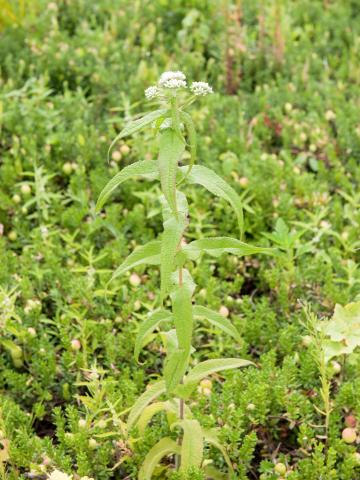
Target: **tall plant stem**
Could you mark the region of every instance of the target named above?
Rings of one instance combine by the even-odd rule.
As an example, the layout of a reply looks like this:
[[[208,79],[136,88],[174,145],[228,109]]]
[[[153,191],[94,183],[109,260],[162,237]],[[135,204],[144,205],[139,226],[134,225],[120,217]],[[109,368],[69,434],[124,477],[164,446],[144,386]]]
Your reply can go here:
[[[183,398],[182,400],[181,398],[179,401],[179,419],[182,420],[184,419],[184,407],[185,407]],[[179,286],[183,286],[183,280],[182,267],[179,267],[178,276]],[[176,470],[179,470],[180,466],[180,456],[176,454],[175,464]],[[181,446],[182,441],[180,436],[177,443]]]

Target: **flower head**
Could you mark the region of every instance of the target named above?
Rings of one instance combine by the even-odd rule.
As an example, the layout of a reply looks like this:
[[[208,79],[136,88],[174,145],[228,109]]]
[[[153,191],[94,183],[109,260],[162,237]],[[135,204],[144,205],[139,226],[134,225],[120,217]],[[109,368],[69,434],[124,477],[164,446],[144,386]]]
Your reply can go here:
[[[179,71],[167,71],[169,72],[164,72],[160,77],[159,82],[159,86],[166,88],[172,89],[181,88],[186,88],[186,77],[183,72]]]
[[[207,82],[192,82],[190,89],[193,94],[199,96],[204,96],[213,93],[213,90]]]
[[[145,97],[149,100],[155,98],[159,96],[160,92],[159,88],[156,86],[151,86],[145,90]]]

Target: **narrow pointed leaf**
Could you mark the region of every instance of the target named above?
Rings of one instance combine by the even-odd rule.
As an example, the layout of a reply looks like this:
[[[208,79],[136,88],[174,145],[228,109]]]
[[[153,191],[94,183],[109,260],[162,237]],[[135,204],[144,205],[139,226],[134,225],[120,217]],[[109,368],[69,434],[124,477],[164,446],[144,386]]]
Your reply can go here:
[[[180,113],[181,118],[185,125],[187,130],[188,138],[190,145],[190,162],[185,175],[184,179],[189,175],[193,167],[196,162],[197,152],[197,141],[196,130],[192,119],[190,115],[185,112]]]
[[[202,306],[193,306],[193,312],[194,316],[202,317],[207,319],[213,325],[232,337],[236,340],[241,341],[240,334],[231,322],[231,321],[221,315],[217,312]]]
[[[138,334],[137,334],[135,342],[134,355],[136,361],[138,361],[139,354],[145,343],[146,339],[159,325],[162,322],[170,320],[172,317],[172,313],[165,310],[162,310],[155,312],[149,316],[146,320],[141,323]]]
[[[168,357],[165,364],[164,371],[164,375],[166,386],[167,393],[171,394],[179,383],[180,383],[187,369],[189,361],[189,352],[187,352],[183,349],[179,349],[172,352]]]
[[[240,239],[243,235],[243,231],[244,227],[243,222],[243,208],[241,199],[234,189],[224,180],[211,170],[203,166],[198,165],[194,165],[190,173],[187,177],[187,181],[194,184],[199,184],[201,185],[213,194],[229,202],[233,207],[237,217],[240,234]],[[186,175],[188,167],[181,167],[180,169],[182,173]]]
[[[230,253],[238,256],[242,256],[256,254],[274,254],[274,249],[265,247],[260,247],[247,244],[237,239],[230,237],[214,237],[210,238],[205,238],[198,240],[196,240],[183,247],[183,252],[189,259],[196,260],[202,252],[207,253],[213,256],[218,256],[224,253]]]
[[[135,267],[144,264],[157,265],[160,263],[161,241],[154,240],[142,246],[137,247],[125,260],[116,270],[113,274],[111,280],[112,281],[123,274],[127,271]]]
[[[150,112],[142,117],[138,119],[129,122],[123,129],[115,138],[112,142],[109,148],[108,153],[108,158],[111,151],[114,146],[119,140],[123,138],[139,131],[165,114],[168,111],[165,109],[160,109],[155,111]]]
[[[99,212],[113,191],[121,184],[127,180],[134,177],[141,176],[158,175],[158,171],[156,162],[151,160],[144,160],[132,164],[126,167],[116,174],[106,185],[101,192],[97,201],[96,207],[96,211]]]
[[[151,402],[157,398],[166,391],[165,382],[162,380],[153,384],[148,388],[145,391],[136,401],[130,411],[127,423],[128,430],[130,430],[135,423],[142,412]]]
[[[189,373],[184,380],[184,384],[197,383],[207,376],[217,372],[225,370],[232,369],[254,365],[252,362],[247,360],[234,358],[229,358],[225,359],[213,359],[202,362],[195,366]]]
[[[172,426],[178,425],[182,428],[184,433],[181,446],[181,458],[180,471],[186,472],[191,467],[195,467],[199,468],[202,462],[203,456],[203,442],[204,438],[202,429],[199,422],[194,419],[186,419],[175,424]]]
[[[171,128],[166,128],[160,135],[158,165],[162,191],[173,213],[177,215],[176,188],[176,175],[179,161],[183,154],[185,147],[184,142],[180,139],[175,130]]]
[[[140,435],[144,435],[147,426],[150,422],[153,417],[159,412],[166,410],[166,402],[157,402],[149,405],[144,409],[139,418],[137,423],[136,424],[138,431]]]
[[[186,280],[185,275],[185,269],[183,272],[183,283],[175,288],[171,295],[174,320],[177,336],[179,348],[183,349],[190,353],[193,323],[192,297],[194,290],[194,284]]]
[[[151,480],[153,473],[155,468],[165,456],[172,454],[180,454],[180,447],[175,441],[168,437],[164,437],[150,450],[146,456],[143,464],[139,472],[138,480]]]
[[[225,448],[221,443],[218,437],[217,431],[214,429],[204,429],[203,431],[205,443],[206,442],[210,444],[219,450],[222,454],[231,472],[233,472],[233,467],[229,457]]]
[[[177,218],[173,216],[164,222],[164,230],[161,243],[161,294],[160,296],[162,302],[169,290],[171,279],[171,275],[174,269],[175,263],[175,256],[182,238],[186,225],[185,219],[181,216],[179,214]]]
[[[216,480],[225,480],[229,478],[228,475],[224,474],[218,470],[212,465],[206,465],[204,468],[204,472],[206,476],[207,479]]]

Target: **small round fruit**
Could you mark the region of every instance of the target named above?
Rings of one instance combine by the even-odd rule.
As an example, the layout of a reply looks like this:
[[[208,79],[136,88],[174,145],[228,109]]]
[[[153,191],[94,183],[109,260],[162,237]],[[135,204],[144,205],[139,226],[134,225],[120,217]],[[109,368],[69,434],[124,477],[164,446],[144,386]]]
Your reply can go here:
[[[78,424],[79,428],[86,428],[87,424],[86,420],[84,419],[79,419]]]
[[[357,421],[356,417],[353,415],[349,415],[345,417],[345,424],[347,427],[354,428],[356,427]]]
[[[80,350],[81,346],[81,344],[79,340],[75,338],[71,340],[71,348],[73,351],[77,351]]]
[[[70,175],[72,172],[72,166],[70,162],[67,162],[63,164],[62,168],[63,172],[67,175]]]
[[[93,450],[97,448],[98,444],[96,440],[94,438],[90,438],[88,443],[89,447],[89,448]]]
[[[27,330],[29,334],[31,337],[35,337],[36,336],[36,332],[35,328],[31,327],[30,326]]]
[[[279,474],[280,475],[285,475],[287,471],[286,465],[280,462],[276,464],[274,468],[275,472]]]
[[[346,443],[350,444],[355,442],[357,437],[356,430],[348,427],[349,428],[345,428],[342,432],[342,438],[345,442]]]
[[[8,237],[10,241],[16,241],[17,237],[17,233],[15,231],[11,231],[8,233]]]
[[[21,202],[21,198],[20,195],[16,194],[14,195],[13,195],[12,199],[15,204],[19,204]]]
[[[112,154],[111,156],[113,161],[117,162],[121,160],[122,156],[120,151],[116,151],[116,149]]]
[[[313,340],[311,336],[310,335],[306,335],[302,337],[302,343],[304,347],[309,347]]]
[[[202,381],[201,379],[200,386],[203,388],[211,389],[212,387],[212,381],[209,379],[203,379]]]
[[[227,307],[225,306],[221,306],[219,310],[220,315],[222,315],[224,317],[228,317],[229,315],[229,311]]]
[[[28,184],[23,184],[21,187],[21,192],[25,195],[29,195],[31,192],[31,186]]]
[[[126,155],[130,152],[130,147],[126,144],[125,144],[121,146],[120,149],[121,154]]]
[[[134,273],[130,275],[129,280],[130,284],[135,287],[139,286],[141,282],[141,278],[135,273]]]

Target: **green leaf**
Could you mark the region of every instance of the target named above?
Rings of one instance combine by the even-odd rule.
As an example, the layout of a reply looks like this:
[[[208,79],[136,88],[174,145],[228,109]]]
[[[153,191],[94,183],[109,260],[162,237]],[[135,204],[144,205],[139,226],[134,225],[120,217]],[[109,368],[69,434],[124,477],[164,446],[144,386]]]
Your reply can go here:
[[[182,156],[185,149],[185,144],[179,137],[175,131],[171,128],[166,128],[160,135],[158,165],[162,191],[173,213],[177,216],[176,187],[176,175],[178,167],[178,163]]]
[[[197,152],[197,141],[196,130],[192,119],[190,115],[184,111],[180,113],[181,118],[184,123],[186,127],[190,144],[190,162],[184,178],[183,180],[188,177],[193,167],[196,162]]]
[[[209,375],[220,371],[254,365],[253,363],[247,360],[234,358],[228,358],[226,359],[213,359],[202,362],[197,365],[189,372],[184,381],[184,385],[193,383],[197,383]]]
[[[254,246],[250,245],[231,237],[214,237],[210,238],[205,238],[198,240],[196,240],[184,246],[182,250],[189,259],[196,260],[200,255],[203,252],[207,253],[213,256],[218,256],[224,253],[230,253],[238,256],[242,256],[256,254],[274,254],[275,250],[271,248]]]
[[[171,279],[171,275],[175,266],[175,257],[181,241],[186,225],[187,202],[185,196],[178,191],[178,205],[182,207],[185,211],[180,211],[177,217],[171,214],[169,216],[167,210],[167,205],[164,205],[163,210],[164,224],[164,231],[162,236],[161,251],[161,293],[160,297],[162,302],[169,290]]]
[[[231,472],[232,474],[233,472],[233,467],[229,457],[224,446],[221,443],[218,437],[218,435],[216,429],[203,429],[204,438],[205,442],[206,442],[210,444],[219,450],[222,454]]]
[[[224,474],[218,470],[212,465],[206,465],[203,469],[207,479],[216,480],[225,480],[229,477],[225,474]]]
[[[240,234],[240,238],[242,238],[244,226],[243,223],[243,208],[241,199],[234,189],[224,180],[211,170],[203,166],[198,165],[194,165],[190,173],[187,177],[187,181],[193,184],[199,184],[201,185],[213,194],[227,201],[232,205],[237,217]],[[186,176],[187,167],[180,167],[180,169]]]
[[[193,312],[194,316],[203,317],[207,319],[213,325],[234,338],[236,340],[240,342],[241,338],[239,333],[232,323],[229,320],[218,313],[203,306],[193,306]]]
[[[154,415],[155,415],[159,412],[166,410],[166,403],[168,402],[157,402],[152,404],[151,404],[146,407],[141,414],[136,425],[138,429],[138,431],[140,435],[144,435],[146,427],[150,422]]]
[[[177,349],[169,354],[165,363],[164,371],[164,375],[166,386],[167,393],[171,394],[179,383],[181,382],[184,375],[187,369],[189,361],[189,352],[187,352],[183,349]]]
[[[195,287],[192,281],[191,277],[187,278],[187,272],[184,268],[182,272],[183,279],[181,284],[176,287],[171,294],[172,303],[172,307],[179,348],[183,349],[187,352],[190,352],[192,334],[193,322],[192,299],[193,292]]]
[[[336,304],[333,316],[330,320],[321,322],[321,328],[324,334],[331,338],[325,342],[325,352],[327,361],[331,358],[339,355],[352,353],[360,344],[360,302],[354,302],[343,306]]]
[[[203,440],[204,438],[202,429],[199,422],[194,419],[186,419],[176,423],[171,427],[180,426],[183,430],[184,434],[182,439],[181,450],[181,458],[180,471],[186,472],[191,467],[195,467],[199,468],[202,462],[203,456]]]
[[[158,265],[160,262],[161,242],[157,240],[154,240],[142,246],[137,247],[114,272],[110,281],[112,281],[123,274],[127,271],[135,267],[143,264]]]
[[[113,147],[119,140],[123,138],[139,131],[148,125],[161,117],[166,114],[167,110],[165,109],[158,109],[160,110],[153,111],[136,120],[129,122],[124,128],[115,138],[112,142],[109,148],[108,153],[108,158]]]
[[[142,412],[153,400],[157,398],[166,391],[165,382],[162,380],[153,384],[145,390],[145,392],[138,398],[133,406],[130,411],[127,423],[128,430],[130,430],[135,423]]]
[[[150,405],[145,408],[140,416],[136,425],[138,429],[140,435],[144,435],[146,427],[147,427],[154,415],[161,411],[165,411],[167,413],[167,417],[169,425],[171,425],[179,419],[180,399],[174,399],[163,402],[157,402]],[[184,404],[186,418],[192,418],[192,413],[188,406]]]
[[[138,334],[137,334],[135,342],[134,355],[136,361],[138,361],[139,354],[141,349],[146,343],[146,339],[158,326],[162,322],[170,320],[172,317],[172,313],[165,310],[161,310],[153,313],[143,322],[141,323]]]
[[[180,447],[175,441],[168,437],[164,437],[150,450],[146,456],[143,464],[139,472],[138,480],[151,480],[155,467],[159,464],[163,457],[172,454],[180,454]]]
[[[127,180],[134,177],[141,176],[145,177],[151,175],[151,176],[158,175],[158,171],[157,166],[155,161],[149,160],[144,160],[132,164],[126,167],[116,174],[106,185],[101,192],[97,201],[96,207],[96,211],[99,212],[113,191],[121,184]]]

